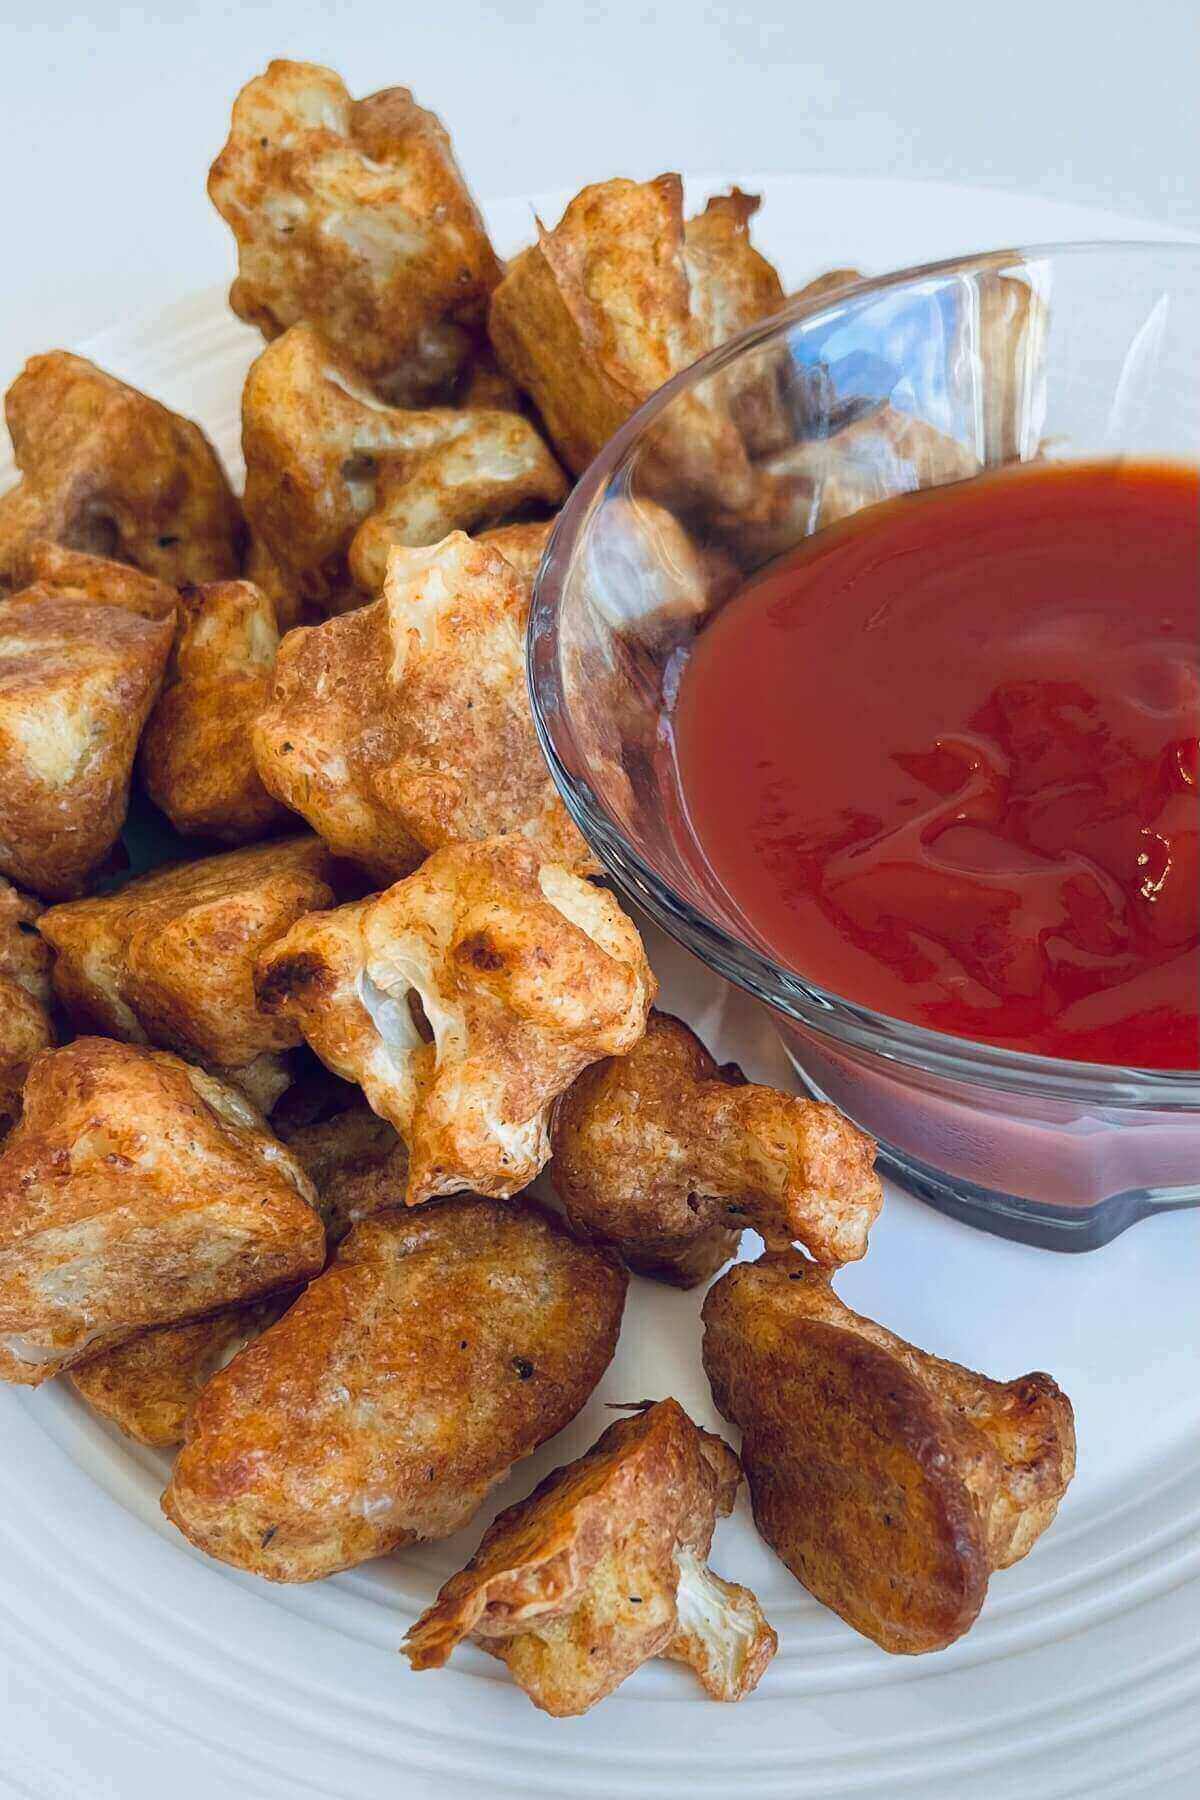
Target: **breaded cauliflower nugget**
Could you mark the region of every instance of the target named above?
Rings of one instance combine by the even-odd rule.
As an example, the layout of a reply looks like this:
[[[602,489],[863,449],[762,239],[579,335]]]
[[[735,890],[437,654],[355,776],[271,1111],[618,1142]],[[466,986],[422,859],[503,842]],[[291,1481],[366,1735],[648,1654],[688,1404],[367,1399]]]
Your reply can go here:
[[[920,1653],[945,1647],[969,1629],[983,1604],[990,1574],[1021,1559],[1053,1519],[1075,1468],[1075,1431],[1071,1403],[1048,1375],[1036,1372],[1003,1384],[923,1352],[845,1306],[833,1292],[827,1275],[793,1250],[732,1267],[711,1289],[704,1304],[704,1364],[719,1410],[743,1429],[743,1458],[758,1528],[799,1581],[858,1630],[892,1653]]]
[[[559,466],[531,423],[518,413],[498,409],[441,407],[410,411],[385,404],[364,388],[355,373],[311,327],[297,324],[264,351],[249,371],[243,395],[243,446],[247,470],[245,507],[255,538],[270,555],[284,585],[300,599],[329,612],[343,611],[355,593],[378,592],[391,544],[429,545],[455,529],[476,530],[538,506],[557,507],[567,487]]]
[[[477,534],[478,542],[500,552],[514,569],[525,586],[531,591],[556,520],[552,520],[521,523],[494,528]]]
[[[151,620],[121,608],[70,599],[15,599],[0,603],[0,872],[48,899],[76,895],[109,853],[125,821],[132,767],[140,733],[157,694],[174,633],[171,620]]]
[[[182,1442],[186,1419],[206,1382],[274,1323],[298,1296],[299,1289],[229,1308],[204,1319],[154,1328],[123,1344],[92,1357],[71,1371],[72,1383],[90,1406],[135,1440],[162,1447]],[[407,1159],[394,1130],[361,1102],[321,1122],[277,1133],[313,1183],[329,1247],[340,1241],[359,1217],[402,1202]]]
[[[713,1699],[735,1702],[754,1689],[778,1645],[753,1593],[717,1576],[706,1566],[716,1518],[730,1512],[741,1476],[737,1457],[723,1440],[697,1428],[676,1401],[668,1398],[611,1425],[587,1454],[547,1476],[527,1499],[499,1514],[466,1567],[452,1577],[410,1631],[403,1649],[415,1670],[442,1667],[457,1643],[467,1637],[503,1661],[536,1706],[556,1717],[583,1714],[653,1656],[689,1663]]]
[[[456,532],[430,549],[392,551],[385,591],[380,600],[319,626],[290,632],[280,649],[272,700],[257,720],[252,737],[258,768],[268,789],[311,824],[333,848],[388,880],[411,870],[425,853],[448,844],[508,832],[522,832],[547,856],[591,874],[599,868],[559,798],[538,743],[529,705],[524,664],[524,637],[530,589],[499,551]]]
[[[378,1211],[403,1205],[407,1174],[407,1153],[393,1126],[372,1111],[359,1094],[357,1102],[328,1117],[305,1125],[276,1127],[279,1136],[303,1167],[314,1185],[330,1248],[339,1243],[356,1222]]]
[[[319,840],[306,835],[155,870],[108,895],[52,908],[41,917],[40,929],[55,951],[53,978],[57,997],[78,1025],[134,1042],[151,1042],[187,1055],[256,1095],[275,1066],[285,1087],[279,1053],[300,1042],[300,1032],[285,1018],[266,1014],[257,1004],[253,976],[256,958],[299,918],[334,903],[333,860]]]
[[[257,980],[262,1006],[295,1021],[314,1050],[336,1073],[360,1083],[373,1108],[393,1124],[409,1148],[408,1205],[468,1188],[497,1197],[511,1196],[531,1181],[549,1156],[550,1104],[591,1061],[630,1050],[643,1032],[655,985],[639,936],[612,896],[540,856],[524,839],[504,837],[438,850],[415,874],[374,898],[301,921],[259,961]]]
[[[207,837],[233,844],[253,842],[284,822],[288,813],[262,786],[252,752],[252,726],[269,701],[279,637],[272,601],[252,583],[240,580],[184,588],[180,593],[181,627],[163,689],[142,741],[138,767],[147,792],[181,834]]]
[[[831,1105],[746,1083],[737,1066],[718,1067],[697,1036],[674,1016],[651,1014],[645,1036],[627,1055],[594,1065],[582,1073],[556,1106],[552,1135],[552,1177],[572,1226],[613,1246],[634,1270],[686,1287],[706,1278],[736,1253],[742,1230],[749,1226],[771,1243],[799,1242],[821,1264],[838,1265],[861,1258],[884,1199],[871,1140]]]
[[[169,584],[224,579],[238,572],[243,532],[240,511],[215,452],[199,427],[77,356],[62,350],[32,358],[6,395],[6,413],[15,462],[24,479],[0,499],[0,589],[14,585],[28,544],[40,539],[125,562]]]
[[[176,588],[129,565],[40,539],[27,545],[16,560],[14,571],[14,592],[24,603],[33,599],[76,600],[119,607],[147,619],[175,621],[179,596]]]
[[[704,211],[686,222],[684,229],[684,260],[688,272],[692,311],[708,349],[721,345],[758,322],[778,312],[786,302],[782,283],[775,268],[750,242],[749,224],[761,204],[760,198],[735,189],[710,199]],[[784,447],[792,434],[780,381],[781,370],[777,356],[766,351],[756,361],[747,360],[715,377],[715,387],[752,456],[759,456]]]
[[[278,60],[241,90],[234,104],[230,136],[209,174],[209,196],[236,236],[240,269],[229,296],[234,311],[272,339],[297,322],[312,323],[363,374],[382,388],[417,396],[450,384],[484,321],[488,294],[501,273],[484,225],[455,160],[447,133],[435,115],[419,107],[405,88],[389,88],[355,103],[337,73],[317,65]]]
[[[130,1438],[153,1447],[167,1448],[182,1442],[187,1417],[208,1380],[280,1317],[298,1295],[299,1289],[229,1308],[185,1324],[155,1327],[72,1368],[68,1378],[89,1406]]]
[[[527,1201],[506,1207],[468,1196],[415,1213],[386,1212],[355,1226],[325,1272],[275,1326],[210,1382],[191,1414],[185,1444],[163,1499],[164,1511],[195,1545],[227,1563],[281,1582],[316,1579],[418,1540],[445,1537],[462,1527],[511,1466],[565,1426],[582,1407],[613,1357],[627,1277],[606,1255],[575,1243],[563,1228]]]
[[[970,478],[980,473],[981,463],[966,445],[900,409],[885,404],[836,431],[803,439],[756,465],[760,484],[757,500],[732,529],[739,554],[756,563],[792,548],[806,535],[825,528],[865,508],[902,494]]]
[[[34,1385],[150,1326],[181,1320],[297,1283],[316,1272],[324,1260],[324,1234],[311,1185],[295,1158],[266,1130],[261,1117],[237,1091],[170,1054],[86,1036],[36,1058],[25,1085],[23,1115],[0,1155],[0,1379]]]
[[[43,908],[0,877],[0,1132],[20,1113],[21,1094],[30,1064],[39,1052],[52,1046],[56,1038],[51,1017],[50,950],[38,931],[36,922]]]
[[[579,474],[624,421],[653,392],[711,348],[707,323],[693,309],[685,251],[681,178],[666,173],[647,183],[615,179],[586,188],[571,201],[555,229],[548,231],[538,221],[538,241],[511,262],[490,303],[489,331],[502,367],[533,397],[560,457]],[[746,504],[752,488],[751,473],[742,442],[729,416],[707,396],[697,394],[677,404],[655,439],[655,490],[675,498],[718,497],[730,508]]]

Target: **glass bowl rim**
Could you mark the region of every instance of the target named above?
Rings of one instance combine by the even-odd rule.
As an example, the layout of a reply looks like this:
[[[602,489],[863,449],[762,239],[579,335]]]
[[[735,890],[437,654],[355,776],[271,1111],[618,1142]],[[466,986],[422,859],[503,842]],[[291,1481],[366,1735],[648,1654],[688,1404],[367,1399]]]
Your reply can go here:
[[[1055,1058],[934,1031],[854,1003],[777,964],[771,957],[736,938],[658,874],[638,851],[587,778],[568,767],[559,742],[574,737],[557,654],[557,621],[563,585],[580,539],[612,476],[656,419],[678,396],[802,322],[833,321],[845,303],[923,280],[1042,259],[1101,255],[1139,258],[1167,253],[1200,263],[1200,243],[1174,237],[1045,243],[972,253],[895,270],[807,300],[802,296],[674,376],[629,417],[582,473],[558,516],[533,585],[526,641],[526,671],[532,713],[540,745],[568,812],[616,886],[640,905],[659,926],[700,960],[796,1024],[849,1048],[934,1075],[988,1087],[1113,1107],[1188,1112],[1200,1109],[1200,1071],[1151,1069]]]

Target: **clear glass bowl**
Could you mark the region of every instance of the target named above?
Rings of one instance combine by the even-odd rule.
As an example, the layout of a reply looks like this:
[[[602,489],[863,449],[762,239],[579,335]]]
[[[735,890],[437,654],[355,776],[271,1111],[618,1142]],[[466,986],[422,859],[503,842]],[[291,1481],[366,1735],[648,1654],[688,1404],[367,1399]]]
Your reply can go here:
[[[883,1167],[903,1185],[950,1214],[1004,1235],[1060,1249],[1092,1249],[1152,1212],[1200,1203],[1200,1075],[1061,1061],[935,1033],[853,1004],[775,963],[671,826],[673,792],[656,751],[683,655],[697,628],[742,576],[826,524],[875,501],[1014,460],[1132,455],[1194,460],[1200,455],[1200,247],[1178,244],[1044,246],[955,260],[808,296],[673,380],[632,417],[583,476],[560,517],[535,587],[529,633],[530,689],[541,742],[567,806],[619,890],[712,968],[768,1005],[802,1080],[877,1137]]]

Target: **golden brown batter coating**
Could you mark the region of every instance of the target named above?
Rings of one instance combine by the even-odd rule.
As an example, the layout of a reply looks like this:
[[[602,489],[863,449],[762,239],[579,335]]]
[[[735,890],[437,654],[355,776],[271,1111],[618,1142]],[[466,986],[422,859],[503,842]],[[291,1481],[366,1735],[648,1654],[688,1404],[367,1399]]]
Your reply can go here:
[[[272,1126],[306,1171],[315,1188],[329,1247],[335,1247],[359,1220],[381,1210],[403,1206],[407,1172],[407,1152],[393,1127],[373,1112],[359,1094],[357,1103],[318,1121],[296,1126]]]
[[[0,1132],[20,1113],[22,1088],[30,1065],[37,1053],[53,1045],[55,1037],[51,1015],[50,952],[35,924],[43,908],[0,877]]]
[[[758,322],[778,312],[786,301],[782,283],[774,266],[753,247],[748,226],[761,205],[760,198],[735,189],[710,199],[704,211],[686,222],[684,230],[684,254],[689,280],[692,311],[708,349],[725,343]],[[747,361],[714,377],[714,388],[754,457],[784,447],[792,432],[780,384],[777,360],[768,353],[754,363]]]
[[[927,1354],[841,1304],[824,1273],[793,1251],[734,1266],[712,1288],[704,1303],[704,1362],[717,1406],[743,1430],[743,1457],[758,1529],[800,1581],[855,1628],[892,1653],[917,1653],[942,1648],[970,1628],[984,1601],[989,1575],[1023,1557],[1052,1520],[1075,1469],[1075,1437],[1071,1403],[1048,1375],[1037,1372],[1003,1384]]]
[[[411,876],[376,897],[298,922],[258,963],[258,990],[262,1006],[295,1021],[316,1053],[341,1076],[360,1083],[374,1109],[393,1124],[409,1148],[408,1205],[466,1188],[502,1198],[531,1182],[549,1155],[549,1105],[591,1061],[630,1050],[641,1035],[655,986],[637,931],[610,895],[540,855],[522,838],[496,838],[437,851]]]
[[[14,590],[22,601],[36,599],[75,600],[120,607],[150,620],[176,619],[178,589],[125,563],[71,549],[42,538],[28,543],[16,560],[14,571]]]
[[[685,1287],[706,1279],[735,1253],[746,1226],[779,1244],[799,1241],[820,1263],[840,1265],[865,1255],[869,1230],[884,1201],[871,1140],[832,1106],[747,1083],[734,1064],[719,1068],[695,1034],[674,1016],[652,1013],[645,1035],[629,1054],[586,1069],[557,1105],[552,1132],[552,1176],[572,1226],[611,1245],[633,1269]]]
[[[584,1404],[612,1358],[627,1280],[614,1261],[573,1241],[559,1225],[527,1201],[507,1207],[465,1196],[415,1213],[387,1211],[354,1227],[328,1268],[281,1320],[209,1383],[190,1417],[186,1442],[162,1502],[166,1513],[194,1544],[224,1561],[281,1582],[316,1579],[418,1540],[448,1536],[462,1526],[513,1464],[565,1426]]]
[[[199,427],[72,353],[56,351],[32,358],[6,395],[6,415],[21,483],[0,498],[0,590],[16,583],[28,545],[42,539],[129,564],[169,584],[222,579],[238,572],[243,531],[240,512],[215,452]]]
[[[130,1438],[153,1447],[168,1448],[181,1442],[191,1409],[210,1378],[276,1321],[300,1292],[294,1288],[283,1294],[225,1309],[200,1320],[154,1328],[84,1361],[70,1371],[69,1380],[92,1408]]]
[[[245,506],[255,536],[270,554],[283,583],[301,599],[328,612],[344,611],[356,580],[363,592],[378,592],[391,544],[435,544],[451,530],[492,526],[535,505],[554,508],[565,497],[566,483],[557,463],[531,423],[518,413],[501,409],[440,407],[411,411],[385,404],[362,386],[353,369],[309,326],[297,324],[267,348],[249,371],[243,395],[243,445],[247,470]]]
[[[111,850],[126,818],[132,766],[140,733],[157,694],[174,632],[171,619],[151,620],[121,608],[71,599],[11,599],[0,604],[0,872],[48,899],[78,894]]]
[[[467,1637],[505,1662],[535,1705],[556,1717],[584,1713],[653,1656],[669,1657],[692,1665],[711,1698],[733,1702],[754,1689],[778,1644],[751,1591],[724,1581],[706,1566],[716,1517],[730,1513],[741,1475],[738,1459],[723,1440],[697,1428],[676,1401],[668,1398],[611,1425],[586,1455],[546,1477],[528,1498],[499,1514],[466,1567],[450,1579],[409,1633],[403,1650],[416,1670],[441,1667],[461,1640]]]
[[[279,636],[272,601],[251,582],[238,580],[185,588],[180,592],[181,626],[163,689],[142,741],[138,767],[147,792],[181,834],[207,837],[232,844],[254,842],[288,819],[287,811],[262,787],[252,751],[252,725],[270,699]]]
[[[706,322],[694,312],[685,252],[681,178],[666,173],[647,183],[616,179],[585,188],[573,199],[553,231],[538,223],[538,242],[511,262],[490,301],[489,332],[502,366],[534,399],[560,457],[579,474],[636,407],[710,348]],[[677,403],[656,439],[654,491],[679,497],[718,497],[734,508],[749,498],[751,478],[744,448],[731,419],[709,398],[698,394]]]
[[[511,565],[527,588],[531,590],[556,520],[552,519],[546,521],[523,523],[498,527],[478,534],[477,541],[499,551]]]
[[[417,399],[450,385],[484,319],[487,297],[501,270],[441,123],[403,88],[389,88],[355,103],[336,72],[313,64],[277,60],[241,90],[234,104],[230,137],[209,173],[209,195],[237,238],[240,271],[229,296],[234,311],[272,339],[297,322],[311,322],[370,380]]]
[[[305,835],[155,870],[108,895],[53,908],[43,915],[39,927],[55,951],[54,984],[58,998],[78,1025],[133,1042],[152,1042],[180,1052],[243,1085],[247,1069],[300,1042],[300,1032],[284,1017],[269,1015],[258,1006],[253,979],[256,959],[299,918],[334,903],[333,860],[319,840]]]
[[[548,856],[592,874],[599,868],[560,800],[539,747],[528,701],[523,653],[530,590],[500,552],[456,532],[429,550],[394,550],[382,599],[313,628],[290,633],[278,654],[273,699],[254,725],[254,747],[261,776],[272,793],[305,818],[339,854],[353,857],[385,880],[409,872],[425,853],[448,844],[513,831],[528,837]]]
[[[865,508],[898,495],[969,478],[979,473],[981,464],[969,448],[918,418],[886,404],[835,432],[802,440],[758,465],[759,497],[733,529],[738,553],[758,563],[795,546],[805,535],[828,527]]]
[[[89,1358],[70,1372],[73,1384],[90,1405],[129,1436],[152,1445],[167,1446],[182,1442],[186,1419],[207,1381],[273,1324],[296,1299],[300,1289],[232,1307],[201,1320],[151,1329],[126,1343]],[[330,1249],[341,1240],[359,1217],[402,1202],[407,1159],[393,1129],[361,1103],[318,1123],[276,1133],[312,1181]]]
[[[275,1291],[315,1273],[324,1260],[324,1234],[311,1185],[295,1158],[267,1132],[261,1117],[238,1092],[172,1055],[95,1037],[38,1056],[26,1082],[23,1114],[0,1155],[0,1378],[33,1385],[153,1325],[199,1316],[230,1303]]]

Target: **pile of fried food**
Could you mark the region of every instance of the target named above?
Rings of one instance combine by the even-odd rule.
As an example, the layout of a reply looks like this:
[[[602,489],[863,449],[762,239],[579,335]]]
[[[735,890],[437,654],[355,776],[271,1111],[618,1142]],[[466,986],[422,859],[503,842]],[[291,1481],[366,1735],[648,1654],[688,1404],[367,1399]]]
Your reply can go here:
[[[679,178],[598,183],[506,267],[497,259],[439,121],[397,88],[355,103],[331,71],[279,61],[240,93],[209,192],[238,239],[232,306],[267,339],[244,390],[245,493],[239,502],[200,428],[73,354],[35,356],[6,396],[19,481],[0,504],[0,1044],[0,1377],[30,1385],[65,1373],[90,1406],[143,1444],[180,1447],[162,1506],[187,1539],[218,1559],[277,1581],[308,1581],[461,1529],[511,1469],[575,1418],[613,1358],[630,1272],[687,1288],[720,1272],[751,1227],[767,1249],[717,1279],[704,1302],[704,1364],[718,1410],[744,1434],[741,1458],[667,1398],[630,1405],[591,1449],[499,1516],[406,1639],[414,1668],[440,1667],[463,1638],[502,1658],[537,1706],[581,1713],[652,1656],[687,1661],[712,1697],[737,1700],[757,1683],[777,1644],[753,1594],[709,1569],[710,1540],[746,1472],[757,1528],[803,1585],[887,1651],[923,1652],[951,1643],[978,1615],[991,1573],[1023,1556],[1051,1519],[1074,1470],[1072,1408],[1045,1374],[1001,1384],[924,1353],[839,1302],[830,1275],[863,1254],[882,1199],[871,1142],[831,1107],[747,1082],[676,1019],[657,1012],[644,946],[559,801],[535,739],[524,687],[523,634],[533,574],[569,481],[643,398],[701,353],[784,304],[783,284],[748,236],[756,201],[734,190],[685,220]],[[765,534],[803,472],[772,467],[773,399],[761,384],[725,387],[662,452],[662,493],[736,492],[769,473]],[[123,883],[114,881],[131,792],[146,794],[195,854]],[[525,1192],[546,1168],[556,1206]]]

